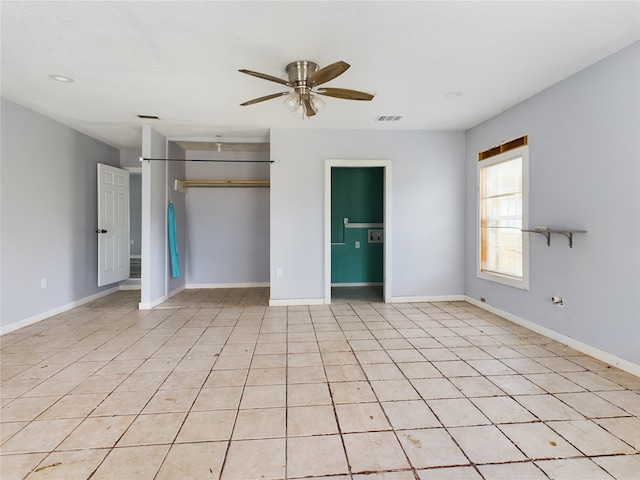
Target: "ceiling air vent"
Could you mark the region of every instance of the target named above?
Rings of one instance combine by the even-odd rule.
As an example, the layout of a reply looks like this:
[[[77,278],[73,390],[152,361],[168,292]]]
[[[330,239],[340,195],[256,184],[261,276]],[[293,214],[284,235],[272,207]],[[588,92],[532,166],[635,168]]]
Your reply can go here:
[[[398,121],[402,118],[402,116],[392,115],[381,115],[377,117],[376,117],[375,121],[381,122]]]

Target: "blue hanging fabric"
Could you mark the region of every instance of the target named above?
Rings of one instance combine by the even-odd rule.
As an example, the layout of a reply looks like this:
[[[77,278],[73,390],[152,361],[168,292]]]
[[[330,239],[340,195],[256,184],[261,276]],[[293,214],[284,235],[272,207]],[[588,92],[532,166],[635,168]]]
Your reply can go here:
[[[168,214],[168,235],[169,249],[171,262],[172,278],[176,278],[180,277],[179,257],[178,252],[176,229],[176,221],[174,207],[172,202],[169,202],[167,216]]]

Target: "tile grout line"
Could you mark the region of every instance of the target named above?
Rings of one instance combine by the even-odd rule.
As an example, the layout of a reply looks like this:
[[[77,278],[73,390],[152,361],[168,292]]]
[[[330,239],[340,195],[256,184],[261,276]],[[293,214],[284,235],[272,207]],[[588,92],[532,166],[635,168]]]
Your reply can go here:
[[[247,385],[250,371],[250,366],[253,361],[257,344],[257,339],[253,349],[251,362],[247,370],[247,371],[242,388],[242,392],[236,409],[235,415],[229,437],[221,465],[220,466],[220,470],[218,478],[221,479],[226,465],[232,441],[235,428],[240,411],[240,407],[242,403]],[[238,323],[242,315],[241,311],[237,319],[232,330],[228,335],[227,339],[224,345],[225,347],[227,345],[229,340],[233,334],[233,330],[238,326]],[[218,361],[223,352],[222,348],[219,356],[218,357]],[[261,327],[264,320],[264,313],[261,322]],[[244,312],[244,307],[241,308]]]
[[[347,467],[347,473],[350,479],[353,479],[353,474],[352,467],[346,447],[342,430],[337,413],[336,404],[335,404],[333,392],[330,386],[329,376],[327,374],[325,361],[322,355],[322,352],[320,348],[320,343],[317,336],[317,332],[315,328],[315,324],[313,321],[313,316],[311,316],[312,326],[313,324],[314,334],[318,348],[326,381],[327,387],[331,401],[331,405],[339,435]],[[332,316],[340,328],[339,322],[335,318],[334,312],[332,310]]]

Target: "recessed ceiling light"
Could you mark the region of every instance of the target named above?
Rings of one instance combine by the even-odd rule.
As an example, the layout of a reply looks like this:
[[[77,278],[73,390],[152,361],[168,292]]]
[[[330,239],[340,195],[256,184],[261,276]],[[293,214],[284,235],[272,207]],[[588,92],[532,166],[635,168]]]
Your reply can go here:
[[[458,91],[452,91],[445,94],[444,97],[448,99],[454,99],[460,97],[462,94],[462,92]]]
[[[66,76],[54,74],[52,74],[48,77],[56,81],[64,83],[71,83],[75,81],[71,78]]]

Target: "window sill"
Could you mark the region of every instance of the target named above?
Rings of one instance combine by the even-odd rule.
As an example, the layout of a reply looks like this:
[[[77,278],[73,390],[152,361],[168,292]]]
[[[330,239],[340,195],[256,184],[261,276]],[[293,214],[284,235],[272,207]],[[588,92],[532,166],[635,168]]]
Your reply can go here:
[[[528,278],[524,277],[520,279],[515,277],[511,277],[506,275],[502,275],[495,273],[491,273],[483,271],[479,271],[477,274],[477,278],[512,287],[522,290],[528,291],[529,289]]]

